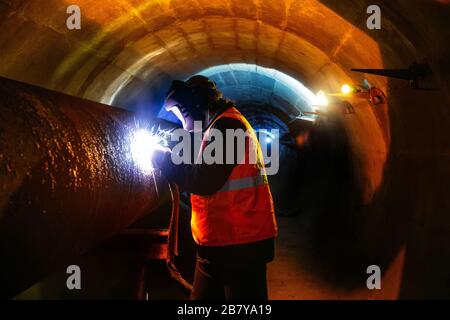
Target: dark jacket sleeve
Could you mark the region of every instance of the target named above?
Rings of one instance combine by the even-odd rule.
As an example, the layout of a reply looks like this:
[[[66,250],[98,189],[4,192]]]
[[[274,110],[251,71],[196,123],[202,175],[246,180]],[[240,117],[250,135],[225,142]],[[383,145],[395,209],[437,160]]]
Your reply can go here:
[[[163,173],[169,180],[178,184],[183,191],[202,196],[209,196],[219,191],[228,179],[232,171],[236,165],[237,161],[234,161],[234,164],[188,164],[174,165],[169,154],[167,155],[163,162],[161,169]],[[224,138],[223,151],[224,158],[224,163],[226,158],[226,145],[233,142],[226,141],[226,129],[241,129],[245,131],[245,127],[243,123],[238,120],[230,118],[221,118],[211,127],[218,130],[220,130]],[[237,153],[235,149],[235,156]]]

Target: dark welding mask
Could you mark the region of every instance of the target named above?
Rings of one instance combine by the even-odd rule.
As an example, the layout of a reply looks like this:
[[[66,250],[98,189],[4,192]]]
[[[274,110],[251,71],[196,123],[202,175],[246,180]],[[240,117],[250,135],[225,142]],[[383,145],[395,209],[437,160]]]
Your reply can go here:
[[[181,122],[185,130],[192,131],[194,130],[194,121],[202,121],[202,126],[205,121],[205,112],[201,108],[195,96],[191,86],[185,82],[177,80],[172,82],[171,86],[167,93],[164,105],[165,111],[173,112]]]
[[[194,131],[194,122],[198,121],[202,122],[202,128],[207,124],[210,105],[216,101],[221,95],[217,90],[214,82],[203,76],[194,76],[185,82],[176,80],[172,82],[172,84],[167,93],[164,106],[167,111],[173,112],[182,123],[185,130]]]

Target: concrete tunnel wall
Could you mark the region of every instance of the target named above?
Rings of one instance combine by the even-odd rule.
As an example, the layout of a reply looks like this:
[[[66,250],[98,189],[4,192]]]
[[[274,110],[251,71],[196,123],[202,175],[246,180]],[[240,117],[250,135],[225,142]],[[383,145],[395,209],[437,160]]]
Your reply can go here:
[[[101,102],[114,102],[126,108],[129,97],[140,96],[144,91],[159,92],[173,78],[184,78],[208,67],[230,63],[249,63],[274,68],[295,77],[312,90],[338,91],[343,82],[358,83],[364,78],[385,91],[389,105],[376,109],[360,101],[352,101],[356,111],[355,116],[342,118],[350,143],[355,174],[360,193],[353,218],[358,228],[357,237],[370,244],[366,249],[377,253],[389,251],[384,281],[393,284],[391,290],[378,292],[378,297],[435,297],[448,296],[449,289],[450,251],[449,153],[450,149],[449,84],[449,31],[447,21],[450,11],[449,6],[437,1],[376,1],[383,11],[382,30],[369,31],[365,26],[367,17],[366,8],[373,3],[369,1],[290,0],[286,1],[257,0],[251,1],[226,0],[96,1],[5,1],[0,1],[0,56],[2,60],[0,75]],[[382,68],[405,68],[414,60],[426,60],[431,66],[439,91],[411,91],[405,82],[351,73],[349,69],[353,67]],[[70,31],[65,28],[66,9],[69,4],[78,4],[82,12],[82,30]]]

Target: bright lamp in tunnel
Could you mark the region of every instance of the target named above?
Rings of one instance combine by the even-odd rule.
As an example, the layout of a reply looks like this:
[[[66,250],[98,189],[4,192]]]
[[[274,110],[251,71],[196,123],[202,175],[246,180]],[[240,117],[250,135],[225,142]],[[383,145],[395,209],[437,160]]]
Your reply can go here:
[[[348,84],[344,84],[341,89],[341,92],[344,94],[350,94],[352,91],[351,85],[350,87]]]
[[[314,106],[328,106],[329,102],[328,103],[328,99],[324,91],[320,90],[322,91],[318,91],[318,92],[316,95],[313,104],[314,102]]]
[[[156,150],[161,150],[162,152],[165,148],[166,142],[164,138],[164,132],[159,130],[139,129],[132,133],[131,142],[131,155],[135,163],[140,169],[143,173],[148,174],[153,173],[153,166],[152,159],[154,154]]]

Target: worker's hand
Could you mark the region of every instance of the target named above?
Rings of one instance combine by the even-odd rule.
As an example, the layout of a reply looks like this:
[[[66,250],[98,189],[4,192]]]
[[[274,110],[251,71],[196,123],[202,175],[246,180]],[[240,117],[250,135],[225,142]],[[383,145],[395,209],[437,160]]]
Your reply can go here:
[[[158,169],[162,167],[165,162],[170,161],[171,161],[171,150],[167,148],[157,148],[159,149],[155,150],[152,159],[152,164],[153,168],[157,168]]]

